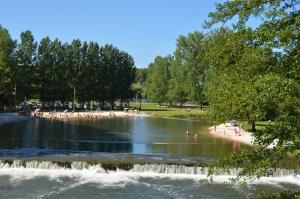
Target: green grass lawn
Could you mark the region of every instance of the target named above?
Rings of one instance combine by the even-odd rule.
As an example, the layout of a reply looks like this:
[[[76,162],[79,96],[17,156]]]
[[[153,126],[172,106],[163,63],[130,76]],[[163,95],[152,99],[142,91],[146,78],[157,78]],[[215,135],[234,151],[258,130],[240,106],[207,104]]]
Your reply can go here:
[[[179,118],[188,117],[196,117],[194,118],[206,116],[208,115],[208,112],[200,109],[201,108],[195,107],[191,107],[190,106],[189,111],[187,107],[181,107],[171,106],[173,107],[165,106],[161,106],[161,108],[158,104],[154,103],[142,103],[142,105],[141,107],[143,112],[150,115],[160,117],[175,117]],[[130,105],[133,107],[139,107],[139,103],[135,102],[131,102]]]
[[[261,130],[268,126],[269,124],[269,122],[267,121],[256,121],[256,130]],[[243,124],[244,128],[248,130],[249,131],[251,131],[251,125],[246,121],[238,121],[238,126],[241,124]],[[270,123],[273,124],[273,122]]]

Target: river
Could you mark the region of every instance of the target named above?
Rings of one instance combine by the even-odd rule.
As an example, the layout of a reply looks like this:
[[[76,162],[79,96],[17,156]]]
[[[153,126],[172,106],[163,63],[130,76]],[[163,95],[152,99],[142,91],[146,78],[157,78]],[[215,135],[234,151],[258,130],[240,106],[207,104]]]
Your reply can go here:
[[[133,118],[121,118],[93,120],[54,121],[39,119],[0,126],[0,181],[0,198],[142,198],[247,198],[254,193],[261,190],[283,190],[287,189],[300,190],[300,180],[298,171],[279,169],[275,171],[268,177],[253,181],[246,187],[230,186],[225,183],[238,172],[232,169],[232,173],[216,176],[212,184],[203,183],[199,181],[206,178],[207,170],[193,165],[198,160],[208,161],[226,156],[232,152],[249,146],[236,142],[213,137],[208,133],[208,122],[185,119],[156,118],[144,117],[137,117]],[[104,160],[112,162],[129,160],[135,162],[126,167],[109,167],[100,162]],[[57,161],[68,160],[68,164],[56,163],[48,159]],[[7,161],[6,159],[27,159],[26,161],[22,160]],[[101,161],[96,163],[91,163],[91,160]],[[189,137],[185,134],[189,130]]]

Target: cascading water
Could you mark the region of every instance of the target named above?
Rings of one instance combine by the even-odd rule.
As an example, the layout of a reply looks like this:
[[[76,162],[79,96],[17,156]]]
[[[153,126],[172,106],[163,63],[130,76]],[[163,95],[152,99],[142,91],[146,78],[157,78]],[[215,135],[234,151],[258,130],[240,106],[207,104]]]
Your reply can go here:
[[[105,164],[96,163],[90,164],[85,161],[58,162],[52,161],[22,160],[9,160],[11,161],[4,160],[0,160],[0,169],[32,169],[55,170],[77,170],[75,171],[86,170],[97,171],[97,173],[120,172],[128,172],[143,173],[166,174],[170,174],[174,175],[178,174],[193,175],[207,175],[208,171],[208,168],[204,167],[188,166],[184,165],[152,164],[124,164],[110,163],[110,168]],[[268,177],[277,177],[292,176],[295,178],[299,178],[300,182],[300,170],[278,169],[269,169]],[[229,174],[223,174],[229,176],[236,176],[240,171],[240,169],[233,168]]]

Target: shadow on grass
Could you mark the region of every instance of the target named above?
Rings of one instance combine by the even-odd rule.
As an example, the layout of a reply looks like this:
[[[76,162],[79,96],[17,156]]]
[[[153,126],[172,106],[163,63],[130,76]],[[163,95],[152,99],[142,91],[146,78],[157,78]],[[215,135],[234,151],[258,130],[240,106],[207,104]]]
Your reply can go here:
[[[256,126],[260,126],[265,127],[269,125],[265,124],[256,124]]]
[[[154,111],[152,112],[159,111],[169,111],[171,110],[163,109],[150,109],[144,108],[146,109],[142,109],[142,111],[152,111],[150,112]]]

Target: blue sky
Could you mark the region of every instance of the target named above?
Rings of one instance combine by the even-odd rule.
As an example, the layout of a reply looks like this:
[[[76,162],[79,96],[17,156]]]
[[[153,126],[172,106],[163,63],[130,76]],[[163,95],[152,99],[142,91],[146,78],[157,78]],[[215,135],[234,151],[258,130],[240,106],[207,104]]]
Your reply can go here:
[[[150,62],[158,55],[166,55],[171,53],[175,50],[176,42],[176,38],[181,34],[185,35],[189,32],[202,30],[202,25],[207,16],[210,11],[214,11],[217,0],[47,0],[1,0],[0,24],[9,30],[13,39],[18,39],[21,32],[28,29],[32,31],[34,36],[37,41],[48,35],[51,39],[58,38],[64,42],[70,42],[73,38],[78,38],[83,41],[96,41],[103,45],[107,43],[112,44],[121,49],[126,51],[133,56],[137,67],[147,67]]]

